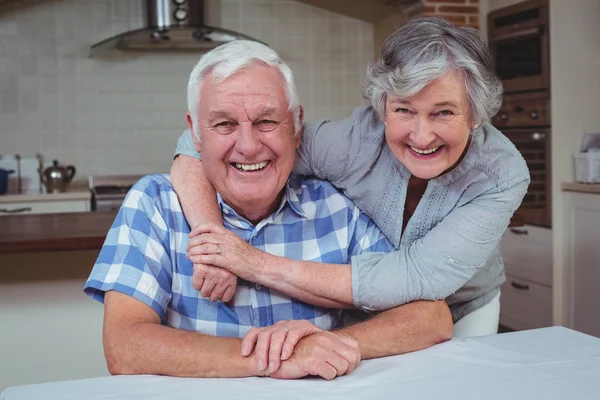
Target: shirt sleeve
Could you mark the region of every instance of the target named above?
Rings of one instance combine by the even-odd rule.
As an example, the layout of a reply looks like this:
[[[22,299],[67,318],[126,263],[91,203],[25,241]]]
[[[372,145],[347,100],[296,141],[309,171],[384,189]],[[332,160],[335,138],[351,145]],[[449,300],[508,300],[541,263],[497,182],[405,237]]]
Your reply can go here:
[[[174,156],[174,158],[180,155],[185,155],[201,160],[201,153],[196,151],[193,140],[191,132],[189,129],[186,129],[178,139]]]
[[[354,176],[364,174],[372,161],[376,158],[376,154],[372,153],[380,148],[379,144],[384,140],[384,126],[375,111],[370,107],[358,107],[353,113],[351,117],[340,121],[321,121],[317,123],[304,125],[301,145],[298,150],[294,170],[298,175],[313,175],[330,182],[339,189],[343,189]]]
[[[387,253],[393,251],[394,248],[374,222],[365,214],[360,211],[358,207],[354,207],[353,214],[353,218],[355,221],[355,225],[350,237],[349,254],[351,257],[368,252],[380,252]]]
[[[484,267],[490,255],[499,242],[510,221],[511,217],[521,203],[529,183],[529,179],[515,179],[487,191],[465,204],[455,209],[422,238],[389,254],[381,253],[366,253],[352,258],[352,289],[355,306],[366,311],[383,310],[417,300],[439,300],[447,297],[455,292],[471,279],[477,269]],[[378,288],[377,296],[374,296],[373,288]]]
[[[134,297],[153,309],[163,321],[165,317],[167,306],[171,298],[171,285],[172,267],[169,256],[169,241],[166,224],[154,202],[152,192],[158,192],[156,185],[148,185],[148,178],[143,178],[130,190],[117,215],[84,288],[84,292],[89,296],[103,303],[105,292],[112,290]]]

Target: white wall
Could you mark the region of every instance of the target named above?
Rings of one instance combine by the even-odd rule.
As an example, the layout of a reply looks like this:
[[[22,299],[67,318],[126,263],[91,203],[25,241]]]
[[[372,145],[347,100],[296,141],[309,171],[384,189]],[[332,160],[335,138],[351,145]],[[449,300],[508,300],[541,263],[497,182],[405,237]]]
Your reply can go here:
[[[49,160],[55,159],[78,167],[78,179],[93,174],[115,174],[165,172],[169,169],[176,139],[185,127],[185,90],[188,75],[199,57],[190,53],[129,55],[112,60],[88,58],[89,46],[111,36],[143,25],[142,0],[21,0],[12,11],[0,13],[0,153],[18,153],[32,157],[38,150]],[[373,56],[373,29],[371,24],[335,14],[290,0],[221,0],[221,25],[260,39],[279,51],[296,74],[299,93],[308,120],[327,117],[333,119],[346,117],[362,101],[360,89],[366,66]]]
[[[552,123],[552,160],[553,210],[554,274],[553,296],[554,300],[553,315],[554,323],[562,325],[567,323],[567,316],[564,307],[564,287],[567,283],[565,278],[564,261],[566,240],[563,235],[565,229],[564,214],[564,195],[561,189],[561,183],[574,180],[572,155],[579,147],[580,141],[584,132],[600,132],[600,32],[599,28],[600,14],[600,1],[580,0],[550,0],[551,85],[552,95],[551,115]]]
[[[69,281],[10,284],[0,284],[0,393],[5,387],[26,384],[109,375],[104,360],[101,336],[102,328],[103,308],[101,304],[91,300],[84,295],[82,289],[85,282],[81,280],[69,280]]]

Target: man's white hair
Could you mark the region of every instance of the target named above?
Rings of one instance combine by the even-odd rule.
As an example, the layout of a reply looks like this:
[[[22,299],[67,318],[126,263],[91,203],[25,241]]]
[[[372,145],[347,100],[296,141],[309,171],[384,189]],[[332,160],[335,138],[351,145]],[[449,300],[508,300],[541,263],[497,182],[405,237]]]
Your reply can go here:
[[[187,87],[187,96],[188,110],[191,116],[193,133],[200,142],[199,121],[200,94],[205,77],[211,72],[212,83],[219,83],[238,72],[247,66],[265,64],[276,69],[281,73],[284,83],[288,104],[288,109],[293,114],[295,134],[301,130],[300,115],[300,107],[293,74],[288,65],[282,61],[277,52],[265,45],[254,41],[244,40],[234,40],[218,47],[203,55],[192,71],[190,75]]]

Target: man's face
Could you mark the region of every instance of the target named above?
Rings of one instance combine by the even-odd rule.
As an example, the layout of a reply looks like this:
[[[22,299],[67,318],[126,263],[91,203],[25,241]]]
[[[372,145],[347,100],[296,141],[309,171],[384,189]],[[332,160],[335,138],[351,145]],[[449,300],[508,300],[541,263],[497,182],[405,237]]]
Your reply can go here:
[[[254,65],[245,68],[220,83],[212,83],[212,74],[208,74],[201,89],[198,127],[201,139],[195,146],[202,152],[204,170],[209,180],[225,201],[240,214],[252,222],[256,222],[272,213],[279,205],[282,191],[293,168],[296,150],[300,143],[300,132],[295,136],[292,112],[288,110],[288,105],[283,78],[278,70],[265,65]],[[191,129],[191,118],[188,114],[188,123]]]

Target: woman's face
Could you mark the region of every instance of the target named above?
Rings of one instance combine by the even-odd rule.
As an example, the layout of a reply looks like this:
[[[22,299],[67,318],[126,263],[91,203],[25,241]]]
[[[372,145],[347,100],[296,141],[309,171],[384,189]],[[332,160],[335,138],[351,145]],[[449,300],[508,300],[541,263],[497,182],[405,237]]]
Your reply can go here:
[[[422,179],[432,179],[454,167],[460,159],[469,141],[470,132],[472,128],[469,102],[464,81],[459,73],[452,71],[435,80],[410,98],[400,98],[389,94],[386,103],[386,140],[391,150],[398,160],[415,176]]]

